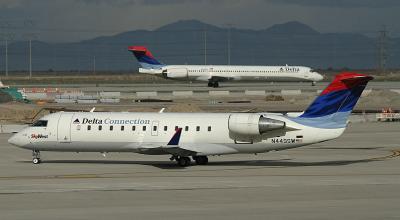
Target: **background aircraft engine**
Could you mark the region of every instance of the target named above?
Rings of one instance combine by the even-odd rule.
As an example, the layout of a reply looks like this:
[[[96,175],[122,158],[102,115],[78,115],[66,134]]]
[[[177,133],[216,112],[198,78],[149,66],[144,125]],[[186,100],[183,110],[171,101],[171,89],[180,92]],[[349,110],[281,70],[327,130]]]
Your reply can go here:
[[[246,135],[260,135],[269,131],[285,128],[285,122],[277,120],[264,117],[258,114],[231,114],[229,118],[228,125],[229,131],[237,134]]]
[[[165,76],[168,78],[187,78],[188,76],[188,72],[186,68],[175,68],[171,69],[167,69]]]

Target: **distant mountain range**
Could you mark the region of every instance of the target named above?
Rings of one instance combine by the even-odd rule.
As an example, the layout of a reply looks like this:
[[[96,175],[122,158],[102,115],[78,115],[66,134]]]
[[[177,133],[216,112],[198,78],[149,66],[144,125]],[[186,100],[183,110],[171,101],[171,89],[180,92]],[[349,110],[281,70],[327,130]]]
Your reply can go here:
[[[121,33],[113,36],[101,37],[74,43],[49,43],[38,41],[32,41],[33,71],[53,71],[84,71],[93,70],[94,66],[98,71],[135,71],[138,67],[136,61],[126,49],[131,45],[146,45],[152,52],[156,58],[167,64],[205,64],[205,50],[207,64],[228,64],[228,40],[230,38],[231,64],[250,65],[303,65],[318,68],[375,68],[377,64],[377,39],[360,34],[348,33],[321,33],[306,25],[295,21],[282,24],[277,24],[262,30],[251,30],[234,28],[230,29],[218,27],[195,20],[185,20],[169,24],[152,31],[138,30]],[[13,42],[8,46],[9,56],[9,69],[13,71],[22,70],[27,70],[29,66],[29,42]],[[400,68],[400,38],[391,38],[388,47],[389,56],[387,66],[391,68]],[[5,64],[5,49],[2,45],[1,49],[0,72],[4,72]]]

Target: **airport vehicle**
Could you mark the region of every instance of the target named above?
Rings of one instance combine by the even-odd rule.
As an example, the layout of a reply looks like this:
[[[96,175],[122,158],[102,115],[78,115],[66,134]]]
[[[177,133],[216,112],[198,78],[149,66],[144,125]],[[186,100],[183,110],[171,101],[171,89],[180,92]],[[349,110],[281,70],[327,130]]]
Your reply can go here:
[[[158,61],[146,47],[142,46],[131,46],[127,49],[132,52],[141,66],[138,72],[148,74],[161,75],[166,78],[181,80],[189,80],[208,81],[208,87],[219,87],[219,82],[228,81],[252,80],[255,81],[280,82],[312,82],[312,86],[317,82],[322,80],[323,76],[308,67],[300,66],[249,66],[227,65],[166,65]]]
[[[40,163],[40,151],[87,152],[131,152],[154,155],[171,155],[171,160],[176,160],[180,166],[189,166],[191,162],[190,156],[199,165],[208,164],[208,156],[215,155],[246,153],[262,153],[275,150],[277,151],[304,146],[329,140],[339,137],[345,130],[348,118],[367,84],[373,78],[369,76],[355,73],[343,73],[338,75],[304,112],[300,114],[258,113],[146,113],[98,112],[60,112],[47,115],[38,120],[30,126],[11,137],[8,142],[19,147],[32,150],[33,154],[33,163]]]

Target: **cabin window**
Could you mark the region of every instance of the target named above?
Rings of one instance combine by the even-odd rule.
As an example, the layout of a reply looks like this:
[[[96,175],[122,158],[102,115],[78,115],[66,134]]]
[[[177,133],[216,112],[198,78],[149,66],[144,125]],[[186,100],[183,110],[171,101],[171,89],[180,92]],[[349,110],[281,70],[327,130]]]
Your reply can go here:
[[[32,127],[47,127],[47,125],[48,121],[46,120],[40,120],[36,121],[36,122],[32,124]]]
[[[98,128],[99,131],[103,130],[102,129],[102,125],[99,125]]]
[[[168,127],[166,126],[164,126],[164,131],[167,131],[168,129]]]
[[[121,131],[124,131],[124,126],[121,126]]]
[[[211,126],[208,126],[208,130],[210,133],[211,129]]]
[[[146,126],[143,126],[142,129],[144,131],[146,131]]]
[[[157,126],[153,126],[153,131],[157,131]]]
[[[189,131],[189,126],[185,126],[185,131]]]
[[[136,126],[132,126],[132,131],[135,131],[136,130]]]
[[[196,126],[196,131],[200,131],[200,126]]]
[[[109,131],[113,131],[113,126],[111,125],[109,129],[111,130]]]
[[[88,125],[87,128],[88,131],[92,130],[91,129],[91,125]]]

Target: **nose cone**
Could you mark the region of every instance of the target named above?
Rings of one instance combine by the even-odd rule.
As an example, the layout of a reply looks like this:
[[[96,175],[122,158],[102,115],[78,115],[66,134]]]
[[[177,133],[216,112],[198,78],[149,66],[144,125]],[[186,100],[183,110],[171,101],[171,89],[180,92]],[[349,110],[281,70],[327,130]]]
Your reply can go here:
[[[12,144],[12,145],[20,147],[24,145],[24,142],[21,136],[17,133],[18,134],[15,134],[8,139],[8,143]]]
[[[314,75],[314,81],[319,81],[323,80],[324,77],[320,74],[315,72]]]

